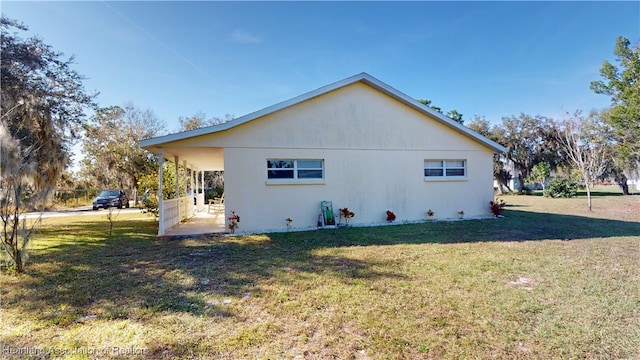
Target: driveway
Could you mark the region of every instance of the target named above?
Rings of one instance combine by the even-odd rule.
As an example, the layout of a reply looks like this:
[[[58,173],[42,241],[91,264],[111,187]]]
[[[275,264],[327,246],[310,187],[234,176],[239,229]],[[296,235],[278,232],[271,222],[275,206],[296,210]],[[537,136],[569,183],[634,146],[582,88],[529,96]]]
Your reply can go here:
[[[25,213],[20,217],[29,218],[37,218],[41,216],[42,218],[63,217],[91,215],[107,214],[107,210],[103,209],[96,210],[92,210],[92,205],[78,207],[55,211],[35,212]],[[119,212],[120,214],[139,213],[141,212],[141,209],[132,207],[128,208],[123,208],[121,209],[113,208],[113,213],[116,214]]]

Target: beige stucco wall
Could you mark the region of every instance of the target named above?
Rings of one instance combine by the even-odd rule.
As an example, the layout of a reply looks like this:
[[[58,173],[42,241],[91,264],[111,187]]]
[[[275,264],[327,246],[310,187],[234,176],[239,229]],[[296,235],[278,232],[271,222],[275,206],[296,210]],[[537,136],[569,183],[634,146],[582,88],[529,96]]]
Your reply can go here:
[[[457,218],[457,211],[464,210],[465,217],[488,216],[488,202],[493,199],[492,150],[462,135],[366,85],[356,83],[320,97],[225,131],[189,140],[189,146],[212,146],[224,148],[226,212],[236,211],[241,217],[240,231],[259,231],[285,228],[285,218],[290,217],[294,220],[291,226],[303,228],[316,225],[322,199],[332,201],[335,213],[343,206],[357,213],[351,224],[385,223],[386,210],[392,210],[397,216],[397,222],[425,219],[427,209],[435,210],[437,218]],[[324,159],[325,180],[319,184],[301,184],[273,185],[267,182],[266,159]],[[447,181],[425,181],[423,171],[424,159],[467,159],[467,176],[465,180]]]

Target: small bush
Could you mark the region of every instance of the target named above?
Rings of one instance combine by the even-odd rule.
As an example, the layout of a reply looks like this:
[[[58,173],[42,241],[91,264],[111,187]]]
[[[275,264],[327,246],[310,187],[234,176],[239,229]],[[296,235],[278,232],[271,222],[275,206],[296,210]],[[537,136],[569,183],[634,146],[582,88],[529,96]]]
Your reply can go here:
[[[141,201],[143,205],[143,211],[154,215],[154,217],[158,218],[159,214],[159,205],[157,197],[154,195],[149,195],[151,196],[147,196],[143,197],[142,201]]]
[[[490,209],[493,215],[497,217],[501,216],[502,213],[506,204],[503,199],[496,198],[496,200],[494,201],[490,201]]]
[[[346,225],[348,226],[349,222],[349,220],[355,216],[355,213],[351,211],[348,208],[344,207],[346,208],[341,208],[340,211],[341,218],[340,223],[344,217]]]
[[[385,219],[389,222],[391,222],[395,221],[396,217],[396,216],[392,211],[388,210],[386,211],[387,219]]]
[[[567,177],[556,177],[551,179],[543,193],[544,197],[561,198],[568,198],[577,196],[578,185],[577,182]]]

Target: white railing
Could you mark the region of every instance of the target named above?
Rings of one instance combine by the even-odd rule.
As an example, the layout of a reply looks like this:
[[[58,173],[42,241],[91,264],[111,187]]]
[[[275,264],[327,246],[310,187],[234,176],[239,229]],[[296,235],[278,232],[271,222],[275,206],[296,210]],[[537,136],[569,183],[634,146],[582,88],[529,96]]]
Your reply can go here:
[[[192,217],[194,214],[194,209],[193,198],[194,197],[191,196],[187,197],[183,197],[179,198],[180,206],[180,221],[186,220],[188,218]]]
[[[204,193],[200,193],[198,194],[197,195],[197,202],[196,200],[197,206],[197,211],[199,212],[203,211],[205,206],[204,201],[205,203],[205,197]]]
[[[179,215],[179,199],[170,199],[163,201],[163,205],[162,224],[163,230],[166,230],[176,225],[180,222]]]
[[[175,199],[164,200],[163,204],[162,224],[164,231],[178,224],[184,220],[193,216],[195,209],[193,205],[193,199],[190,195],[189,197],[183,197]]]

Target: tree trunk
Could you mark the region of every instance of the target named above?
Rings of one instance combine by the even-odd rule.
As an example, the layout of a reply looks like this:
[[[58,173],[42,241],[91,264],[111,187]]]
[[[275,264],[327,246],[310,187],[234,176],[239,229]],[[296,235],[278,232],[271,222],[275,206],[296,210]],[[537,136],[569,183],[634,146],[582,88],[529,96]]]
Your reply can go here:
[[[16,249],[14,261],[15,267],[15,272],[19,274],[23,273],[24,269],[23,258],[22,251],[17,249]]]
[[[519,173],[518,178],[518,191],[521,195],[524,191],[524,179],[521,173],[520,175]]]
[[[592,201],[591,196],[590,187],[588,183],[586,183],[586,189],[587,195],[588,207],[589,211],[592,211]]]
[[[627,183],[627,179],[625,175],[623,174],[619,176],[616,176],[616,180],[618,184],[621,189],[622,193],[622,195],[629,195],[629,188]]]

